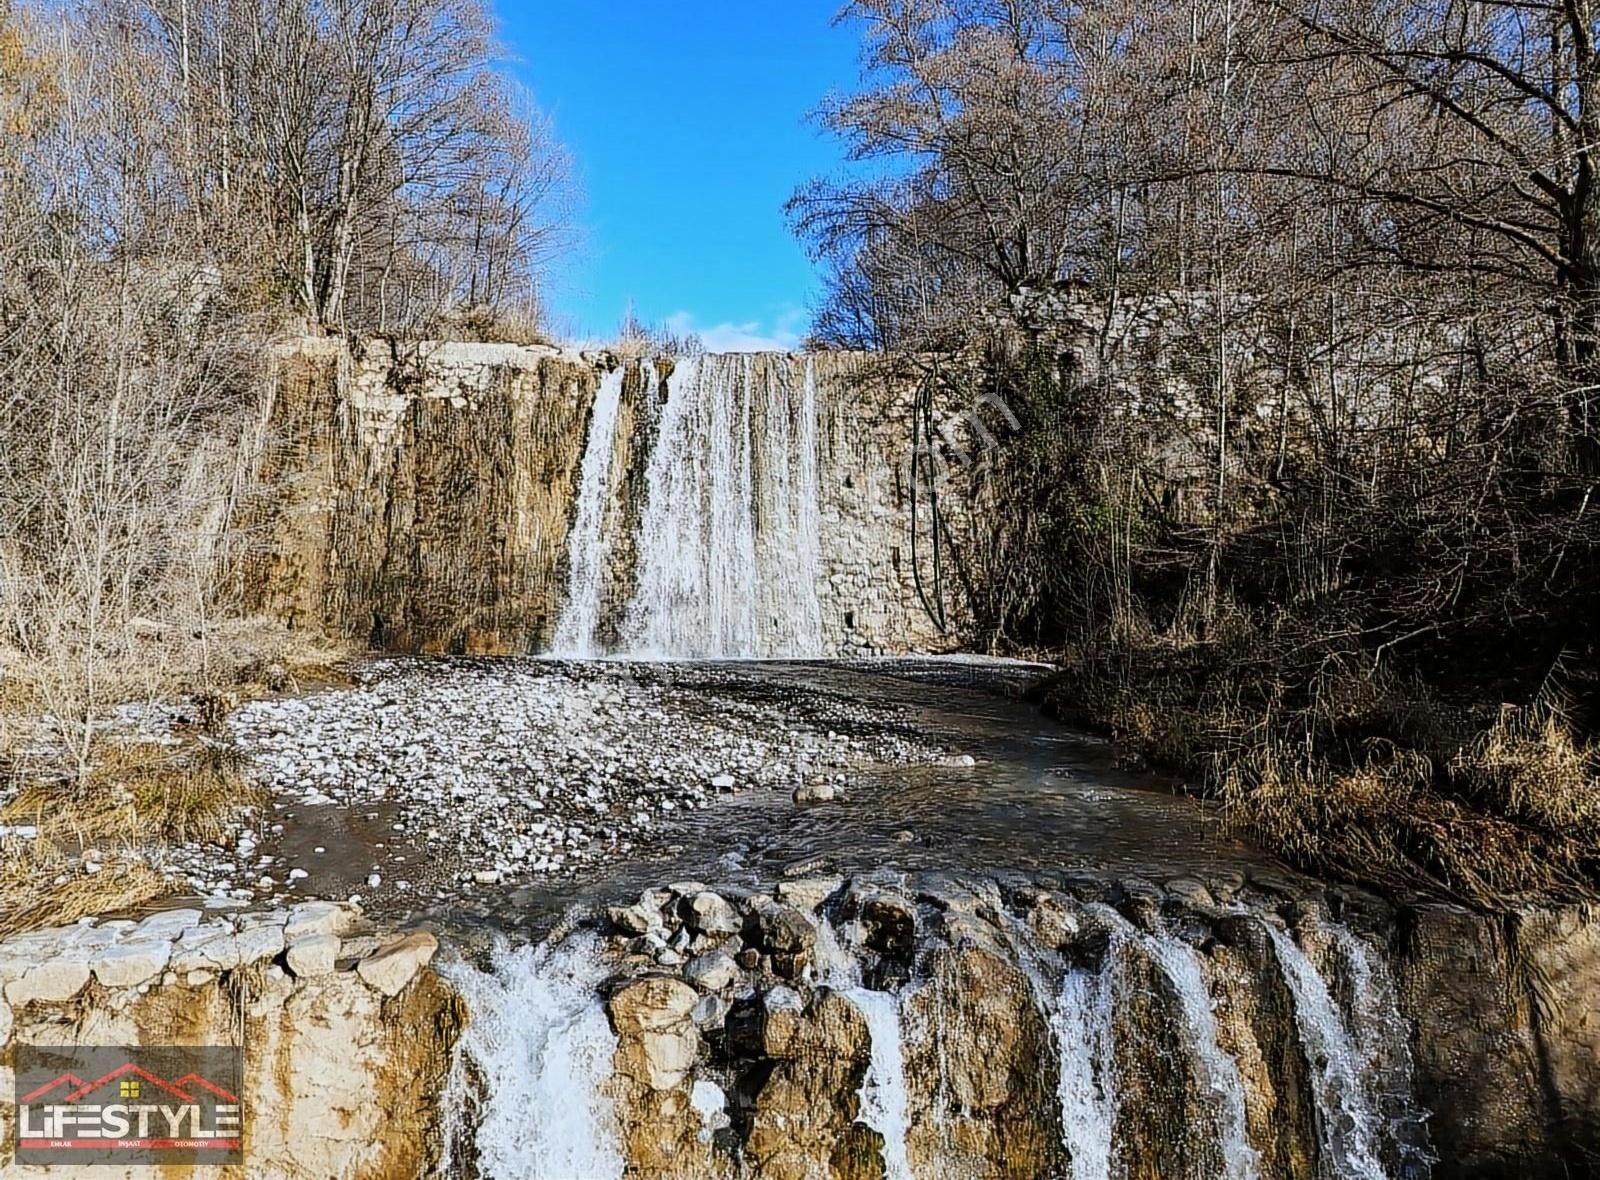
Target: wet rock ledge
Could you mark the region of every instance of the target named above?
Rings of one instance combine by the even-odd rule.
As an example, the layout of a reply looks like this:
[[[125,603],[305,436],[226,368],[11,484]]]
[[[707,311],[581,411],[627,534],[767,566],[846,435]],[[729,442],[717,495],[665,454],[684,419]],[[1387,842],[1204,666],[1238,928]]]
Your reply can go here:
[[[1440,905],[1388,906],[1373,898],[1266,871],[1156,882],[1072,874],[974,879],[938,874],[794,879],[764,889],[684,880],[647,891],[566,940],[577,969],[548,954],[535,969],[589,979],[604,998],[609,1066],[590,1078],[595,1104],[588,1127],[615,1127],[615,1155],[633,1175],[657,1177],[1137,1177],[1569,1177],[1589,1174],[1600,1117],[1600,1036],[1592,997],[1600,993],[1600,922],[1586,910],[1538,911],[1503,920]]]
[[[242,1044],[246,1047],[247,1175],[837,1178],[1126,1176],[1138,1180],[1232,1177],[1563,1177],[1591,1175],[1600,1118],[1600,919],[1580,908],[1491,917],[1439,905],[1399,906],[1267,872],[1157,881],[1065,873],[969,878],[937,873],[799,877],[770,884],[676,881],[570,920],[544,945],[437,954],[432,934],[369,931],[356,908],[317,902],[271,912],[170,911],[135,921],[91,921],[0,942],[0,1069],[16,1044]]]
[[[244,1045],[246,1175],[421,1176],[428,1166],[437,1117],[436,1090],[449,1070],[451,1050],[466,1014],[459,999],[429,967],[439,946],[433,934],[367,932],[355,907],[313,901],[283,911],[223,913],[185,909],[160,912],[140,920],[83,921],[75,926],[24,933],[0,944],[0,1094],[12,1094],[12,1045]],[[11,1106],[0,1103],[0,1172],[7,1176],[58,1175],[58,1170],[22,1168],[12,1160]]]

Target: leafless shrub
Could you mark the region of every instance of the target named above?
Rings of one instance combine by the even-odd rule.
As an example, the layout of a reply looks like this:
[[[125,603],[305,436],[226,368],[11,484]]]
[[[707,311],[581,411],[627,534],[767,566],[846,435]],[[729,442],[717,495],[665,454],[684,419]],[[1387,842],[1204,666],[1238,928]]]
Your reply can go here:
[[[1591,621],[1600,607],[1600,517],[1597,513],[1600,253],[1586,230],[1600,208],[1594,184],[1596,48],[1588,9],[1505,2],[1173,4],[856,0],[841,17],[861,31],[865,71],[857,92],[827,101],[818,116],[864,168],[801,187],[789,212],[830,278],[815,330],[828,343],[882,349],[943,378],[929,420],[948,418],[979,395],[1002,399],[1020,423],[961,491],[975,512],[949,516],[932,603],[960,599],[974,644],[1057,654],[1068,665],[1055,699],[1226,798],[1241,823],[1297,859],[1426,883],[1487,904],[1504,893],[1597,887],[1589,735],[1600,722],[1600,661]],[[1573,706],[1559,718],[1534,709],[1555,667]]]
[[[229,686],[245,669],[283,664],[259,627],[245,648],[224,587],[241,493],[270,340],[304,326],[412,328],[450,323],[456,333],[534,336],[538,265],[558,243],[565,157],[538,115],[490,68],[494,47],[488,13],[476,0],[372,0],[350,5],[118,1],[0,9],[0,698],[0,743],[63,762],[81,787],[94,780],[97,735],[112,704]]]

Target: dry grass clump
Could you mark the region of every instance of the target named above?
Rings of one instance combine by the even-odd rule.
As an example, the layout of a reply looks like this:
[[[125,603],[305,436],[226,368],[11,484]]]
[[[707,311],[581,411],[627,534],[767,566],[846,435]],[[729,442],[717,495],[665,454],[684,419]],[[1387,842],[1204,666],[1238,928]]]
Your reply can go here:
[[[1575,740],[1570,723],[1557,706],[1539,704],[1529,708],[1503,707],[1494,724],[1452,761],[1450,769],[1464,791],[1490,809],[1538,827],[1592,838],[1600,834],[1600,754],[1593,745]]]
[[[1510,730],[1500,721],[1445,767],[1438,767],[1418,751],[1385,747],[1354,768],[1339,770],[1328,763],[1286,757],[1280,748],[1267,743],[1219,776],[1216,788],[1233,823],[1294,864],[1365,883],[1436,895],[1486,908],[1501,908],[1521,902],[1591,898],[1600,879],[1600,844],[1593,829],[1558,818],[1587,813],[1596,780],[1582,777],[1583,753],[1560,723],[1549,718],[1535,730]]]
[[[547,325],[544,309],[535,301],[491,307],[480,304],[473,304],[426,316],[410,336],[415,339],[551,346],[556,342]]]
[[[219,624],[210,632],[211,656],[206,686],[215,690],[237,690],[245,696],[296,691],[322,686],[350,684],[347,666],[358,650],[349,641],[315,632],[291,629],[276,621],[262,618],[247,618]]]
[[[0,939],[28,930],[72,924],[81,917],[133,908],[163,895],[169,887],[165,878],[140,861],[118,861],[106,864],[95,876],[83,875],[76,863],[64,857],[0,851]]]
[[[206,718],[215,723],[242,699],[349,682],[346,666],[356,650],[344,641],[293,630],[265,619],[218,621],[197,632],[153,623],[121,634],[116,645],[75,650],[65,644],[38,655],[0,648],[0,765],[28,750],[59,748],[66,770],[81,783],[94,776],[96,761],[109,749],[97,737],[103,722],[119,704],[191,699]]]
[[[1285,665],[1292,638],[1235,632],[1203,641],[1149,634],[1077,654],[1048,691],[1047,700],[1070,704],[1060,711],[1105,728],[1121,747],[1151,762],[1194,774],[1200,791],[1218,799],[1230,824],[1299,867],[1371,885],[1439,896],[1488,909],[1538,900],[1581,900],[1600,894],[1600,749],[1578,737],[1575,724],[1549,699],[1491,714],[1440,699],[1416,678],[1377,670],[1357,652],[1313,648],[1305,670]]]
[[[259,802],[259,792],[244,779],[230,749],[198,734],[176,748],[152,743],[107,746],[97,759],[89,781],[81,786],[36,783],[26,786],[0,812],[0,825],[37,827],[35,839],[10,836],[0,839],[0,937],[25,929],[68,923],[82,916],[130,908],[159,896],[170,887],[153,865],[166,845],[189,842],[219,842],[227,839],[240,808]]]

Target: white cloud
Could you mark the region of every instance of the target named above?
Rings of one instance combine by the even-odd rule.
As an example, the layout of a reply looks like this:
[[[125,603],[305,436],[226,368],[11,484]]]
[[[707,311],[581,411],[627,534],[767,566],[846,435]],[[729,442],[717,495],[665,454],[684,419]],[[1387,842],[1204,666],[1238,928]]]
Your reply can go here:
[[[805,316],[801,309],[791,309],[769,323],[757,319],[737,323],[727,322],[710,325],[702,325],[692,312],[679,311],[666,318],[665,325],[670,331],[680,336],[697,335],[709,352],[795,351],[800,347]]]

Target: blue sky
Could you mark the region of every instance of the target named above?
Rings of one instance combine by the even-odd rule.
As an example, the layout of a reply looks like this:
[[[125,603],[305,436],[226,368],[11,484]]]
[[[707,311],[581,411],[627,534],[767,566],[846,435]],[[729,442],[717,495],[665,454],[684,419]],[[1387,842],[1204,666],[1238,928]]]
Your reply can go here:
[[[802,180],[840,169],[840,147],[806,118],[828,91],[852,88],[858,71],[854,31],[831,25],[836,0],[581,0],[524,5],[495,0],[514,71],[549,115],[574,158],[583,196],[579,217],[583,237],[576,256],[551,276],[556,331],[575,338],[605,338],[614,331],[630,301],[641,320],[699,332],[711,349],[792,348],[804,334],[818,286],[814,270],[785,223],[781,205]]]

